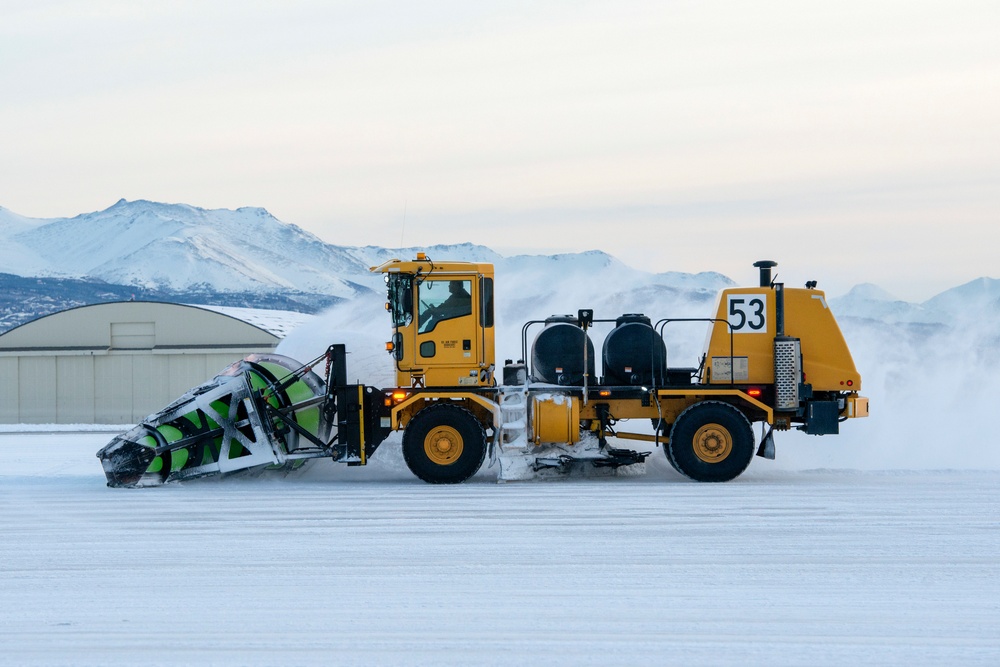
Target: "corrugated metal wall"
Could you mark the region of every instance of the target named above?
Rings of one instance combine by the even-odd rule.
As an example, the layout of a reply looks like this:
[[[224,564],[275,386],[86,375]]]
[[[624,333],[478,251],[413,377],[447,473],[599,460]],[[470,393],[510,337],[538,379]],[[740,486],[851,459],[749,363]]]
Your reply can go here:
[[[20,356],[0,358],[0,376],[5,379],[0,386],[0,423],[65,423],[131,424],[162,408],[187,391],[252,351],[231,353],[135,354],[53,354],[42,356]],[[16,382],[6,381],[16,377]]]
[[[278,341],[276,336],[228,316],[192,307],[169,304],[136,303],[132,304],[103,304],[65,311],[33,322],[0,336],[0,423],[131,424],[139,421],[250,353],[272,352]]]

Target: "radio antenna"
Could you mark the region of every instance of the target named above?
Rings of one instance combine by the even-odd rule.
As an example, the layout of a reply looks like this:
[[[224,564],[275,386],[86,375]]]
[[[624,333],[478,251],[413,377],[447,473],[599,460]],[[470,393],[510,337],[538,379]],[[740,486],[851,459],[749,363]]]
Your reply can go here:
[[[404,198],[404,213],[401,227],[401,231],[399,248],[400,252],[403,248],[407,210],[408,200]]]

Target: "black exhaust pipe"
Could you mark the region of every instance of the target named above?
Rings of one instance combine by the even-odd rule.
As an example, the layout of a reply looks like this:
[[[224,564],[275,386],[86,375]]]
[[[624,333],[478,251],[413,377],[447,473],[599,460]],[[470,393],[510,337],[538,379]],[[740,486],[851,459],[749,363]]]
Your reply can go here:
[[[753,266],[759,268],[760,272],[760,287],[770,287],[772,282],[772,274],[771,269],[777,266],[777,262],[769,260],[762,260],[754,263]]]

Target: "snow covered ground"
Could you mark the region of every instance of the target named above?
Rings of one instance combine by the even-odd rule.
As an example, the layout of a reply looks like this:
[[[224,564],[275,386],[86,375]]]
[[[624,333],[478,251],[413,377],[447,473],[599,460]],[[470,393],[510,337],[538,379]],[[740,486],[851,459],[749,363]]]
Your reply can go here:
[[[144,490],[108,490],[95,453],[111,437],[107,433],[0,432],[0,665],[205,664],[451,664],[642,665],[1000,664],[1000,471],[885,471],[793,470],[757,459],[743,477],[726,485],[683,482],[654,452],[646,476],[495,484],[495,471],[486,470],[464,486],[436,487],[420,483],[406,471],[396,444],[388,442],[367,468],[345,468],[323,461],[294,476],[197,481]]]

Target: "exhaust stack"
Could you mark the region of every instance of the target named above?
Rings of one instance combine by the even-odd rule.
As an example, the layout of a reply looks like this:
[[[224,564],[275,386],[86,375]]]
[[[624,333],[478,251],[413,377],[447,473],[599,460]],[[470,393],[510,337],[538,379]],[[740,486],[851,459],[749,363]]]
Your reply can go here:
[[[756,262],[755,262],[753,266],[759,268],[760,272],[760,287],[770,287],[772,282],[772,274],[771,269],[777,266],[777,262],[769,260],[761,260]]]

